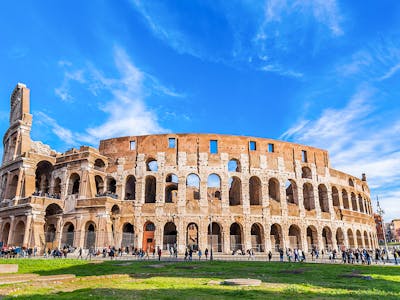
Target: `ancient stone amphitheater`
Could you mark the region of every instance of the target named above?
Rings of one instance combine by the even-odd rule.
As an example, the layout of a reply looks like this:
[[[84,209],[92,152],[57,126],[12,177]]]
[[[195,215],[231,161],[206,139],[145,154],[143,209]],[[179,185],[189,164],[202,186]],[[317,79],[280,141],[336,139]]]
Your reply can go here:
[[[361,179],[331,168],[327,151],[303,145],[261,138],[212,134],[170,134],[122,137],[100,141],[99,149],[86,146],[58,153],[40,142],[30,140],[32,120],[30,109],[29,89],[19,83],[11,95],[10,125],[3,139],[4,155],[0,172],[1,183],[0,206],[0,240],[3,245],[45,248],[69,246],[87,248],[114,245],[118,247],[134,247],[152,250],[159,246],[164,249],[177,248],[180,254],[187,248],[213,249],[214,253],[231,253],[240,249],[253,249],[256,253],[282,248],[300,248],[308,252],[312,249],[371,248],[378,246],[368,186],[364,174]]]

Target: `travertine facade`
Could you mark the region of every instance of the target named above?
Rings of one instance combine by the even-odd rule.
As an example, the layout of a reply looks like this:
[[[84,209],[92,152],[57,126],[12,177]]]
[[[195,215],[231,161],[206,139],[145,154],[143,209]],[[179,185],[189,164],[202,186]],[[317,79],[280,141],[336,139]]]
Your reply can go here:
[[[181,253],[187,247],[213,248],[215,252],[229,253],[238,249],[252,249],[262,252],[283,247],[299,248],[310,251],[312,247],[323,248],[359,247],[372,248],[377,246],[376,231],[366,178],[359,179],[331,168],[327,151],[307,146],[260,138],[211,134],[168,134],[114,138],[101,141],[98,149],[85,146],[60,154],[39,142],[31,142],[30,135],[32,117],[29,111],[29,90],[24,84],[18,84],[11,96],[10,126],[3,139],[4,154],[0,175],[1,182],[0,207],[0,241],[7,245],[35,246],[42,250],[47,247],[59,247],[66,244],[76,247],[132,246],[145,249],[176,246]]]

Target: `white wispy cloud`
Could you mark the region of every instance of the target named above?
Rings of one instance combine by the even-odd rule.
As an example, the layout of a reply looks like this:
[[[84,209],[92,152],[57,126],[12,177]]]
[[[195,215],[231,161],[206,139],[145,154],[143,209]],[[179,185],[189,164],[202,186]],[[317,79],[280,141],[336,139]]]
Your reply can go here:
[[[76,145],[81,142],[96,145],[102,139],[121,136],[152,134],[164,132],[168,132],[168,129],[163,128],[159,123],[157,114],[146,105],[146,98],[152,94],[161,94],[169,97],[178,98],[185,97],[185,94],[177,92],[175,90],[165,86],[155,77],[140,70],[131,60],[122,47],[115,47],[114,52],[114,62],[119,75],[118,77],[108,77],[104,75],[102,71],[96,68],[91,64],[84,68],[73,70],[73,65],[69,63],[59,63],[64,67],[69,68],[65,71],[64,81],[67,83],[72,80],[81,84],[89,90],[95,96],[107,94],[110,95],[109,100],[105,100],[98,104],[98,109],[106,114],[105,121],[97,125],[86,128],[83,132],[76,133],[58,123],[54,118],[43,112],[36,113],[52,131],[56,136],[70,146]]]
[[[70,92],[70,88],[71,82],[85,83],[86,81],[84,77],[84,70],[80,70],[68,71],[64,71],[64,75],[63,80],[60,86],[54,89],[55,94],[63,101],[67,102],[69,101],[73,101],[73,97]],[[73,64],[67,61],[59,61],[59,65],[63,67],[69,67]]]
[[[296,78],[300,78],[304,76],[304,74],[300,72],[295,71],[288,69],[283,68],[282,66],[269,64],[262,67],[261,70],[267,72],[276,73],[282,76],[292,77]]]
[[[368,182],[374,195],[379,194],[387,194],[390,187],[391,193],[400,193],[400,187],[397,183],[400,178],[400,170],[398,166],[400,159],[400,121],[393,120],[387,116],[378,114],[379,108],[377,101],[373,100],[377,92],[375,88],[363,85],[348,102],[346,106],[339,108],[326,108],[316,119],[302,120],[295,124],[283,134],[280,138],[318,147],[329,150],[332,167],[358,177],[365,172],[368,177]],[[382,203],[390,212],[390,217],[395,217],[399,210],[398,205],[394,206],[393,202],[382,199]]]

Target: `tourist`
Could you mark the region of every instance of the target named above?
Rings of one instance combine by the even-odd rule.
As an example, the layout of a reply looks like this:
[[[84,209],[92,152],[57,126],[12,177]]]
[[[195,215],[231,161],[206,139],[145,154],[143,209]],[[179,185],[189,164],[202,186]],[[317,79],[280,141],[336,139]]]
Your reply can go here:
[[[398,255],[396,250],[394,248],[393,253],[393,254],[396,266],[398,264],[397,259]]]
[[[279,249],[280,262],[283,262],[283,258],[284,252],[282,248]]]
[[[158,257],[159,262],[161,259],[162,251],[160,247],[159,246],[157,251]]]
[[[269,251],[268,256],[268,261],[271,262],[272,257],[272,253],[273,252]]]
[[[199,262],[201,260],[202,252],[200,248],[198,251]]]
[[[207,261],[208,258],[208,254],[209,252],[208,248],[206,248],[204,253]]]
[[[192,261],[193,253],[193,251],[190,247],[189,252],[189,261]]]
[[[188,249],[187,248],[185,249],[184,260],[186,261],[188,257]]]
[[[82,248],[80,248],[78,252],[78,258],[77,256],[78,260],[80,257],[82,259],[83,258],[82,255]]]

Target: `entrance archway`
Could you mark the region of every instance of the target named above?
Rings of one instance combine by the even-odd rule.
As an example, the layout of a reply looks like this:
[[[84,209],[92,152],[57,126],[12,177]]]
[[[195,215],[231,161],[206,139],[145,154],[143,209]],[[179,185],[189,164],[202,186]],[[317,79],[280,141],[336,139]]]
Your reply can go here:
[[[296,225],[291,225],[289,229],[289,235],[288,233],[289,241],[289,247],[293,249],[297,248],[298,249],[302,248],[301,247],[301,232],[300,228]]]
[[[196,251],[198,250],[198,228],[197,224],[193,223],[190,223],[187,227],[187,246],[188,248],[193,250]]]
[[[332,233],[329,227],[324,227],[322,231],[322,238],[325,250],[332,249]]]
[[[264,246],[264,232],[262,225],[257,223],[254,223],[251,228],[251,239],[252,247],[253,251],[258,252],[263,252],[265,251]]]
[[[241,250],[243,249],[242,240],[242,230],[241,226],[237,223],[235,221],[230,227],[230,243],[231,251]]]
[[[318,248],[318,236],[317,229],[313,226],[308,226],[307,229],[307,241],[308,249],[310,252],[313,248],[314,249]]]
[[[222,239],[221,228],[219,224],[215,222],[212,222],[211,227],[209,224],[208,229],[208,244],[211,250],[211,244],[212,246],[213,252],[222,252]],[[210,226],[211,228],[211,233],[210,230]],[[212,242],[211,240],[212,238]]]
[[[62,239],[62,246],[74,246],[74,230],[75,232],[74,225],[71,223],[69,222],[65,224],[63,228]]]
[[[355,248],[355,243],[353,233],[351,229],[348,229],[347,233],[348,237],[349,247],[353,249]]]
[[[2,240],[3,246],[6,245],[8,245],[8,240],[10,229],[10,223],[6,223],[3,228],[2,235]]]
[[[279,251],[280,248],[283,248],[283,243],[282,230],[280,225],[276,223],[272,225],[271,228],[270,234],[271,244],[275,251]]]
[[[343,232],[341,228],[338,228],[336,232],[336,239],[337,245],[339,249],[343,250],[345,249],[344,240],[344,236]]]
[[[365,247],[363,248],[370,249],[370,245],[367,232],[365,230],[364,233],[364,245]]]
[[[134,245],[134,226],[130,223],[126,223],[123,225],[122,232],[122,236],[121,247],[124,248],[129,247],[133,247]]]
[[[22,246],[23,241],[24,237],[25,228],[25,224],[23,221],[19,221],[16,226],[14,232],[14,237],[13,246]]]
[[[155,241],[154,237],[155,231],[155,227],[154,223],[150,222],[146,222],[144,225],[143,236],[142,249],[145,251],[152,252],[155,247]]]
[[[85,243],[85,248],[89,249],[90,248],[94,248],[96,243],[96,234],[95,230],[96,228],[94,223],[90,221],[86,223],[85,230],[86,234]]]
[[[163,242],[163,249],[165,250],[169,250],[172,248],[171,247],[175,249],[177,246],[177,232],[176,225],[172,222],[167,222],[164,227]]]

